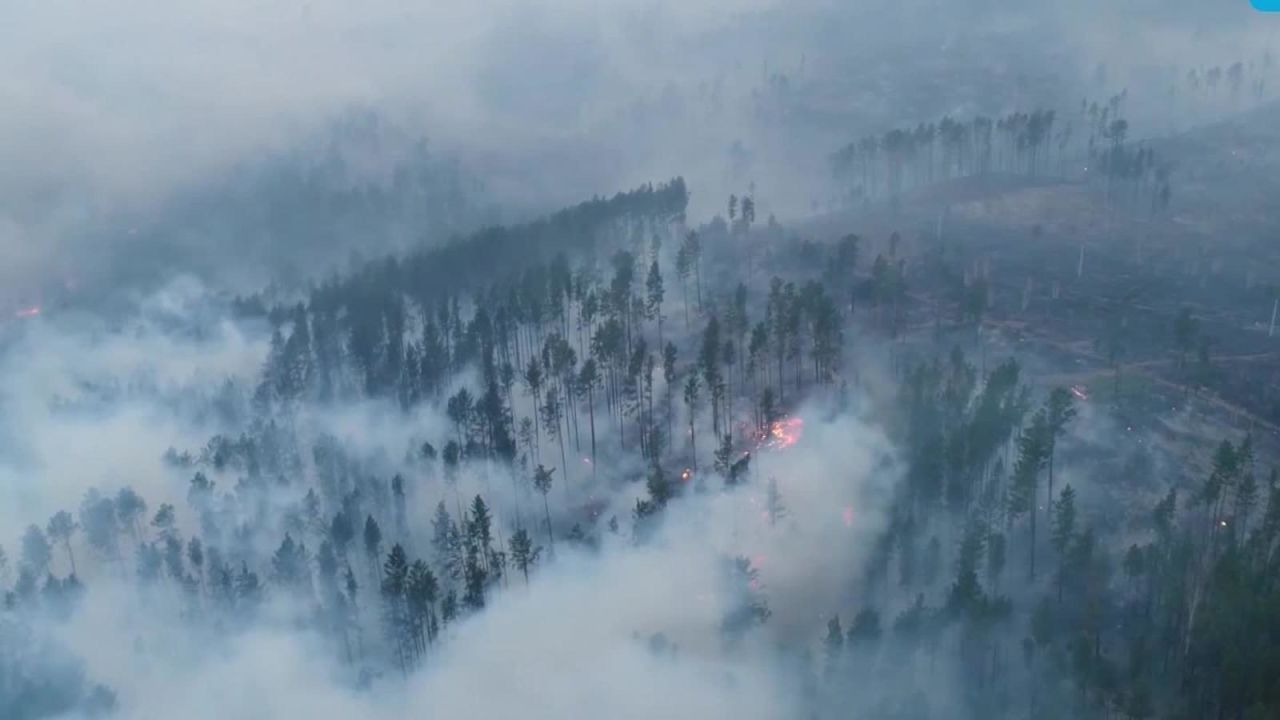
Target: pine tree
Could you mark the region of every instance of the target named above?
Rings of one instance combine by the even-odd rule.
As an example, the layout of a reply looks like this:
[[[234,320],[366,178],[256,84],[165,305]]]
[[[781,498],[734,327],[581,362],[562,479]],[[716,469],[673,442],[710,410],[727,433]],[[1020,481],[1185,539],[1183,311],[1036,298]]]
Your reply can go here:
[[[372,580],[376,583],[379,579],[380,573],[378,559],[381,554],[382,533],[378,524],[371,515],[368,515],[364,524],[363,539],[364,547],[370,570]]]
[[[548,495],[552,486],[552,475],[555,470],[554,468],[549,470],[539,464],[535,470],[533,482],[535,488],[542,496],[544,500],[544,508],[546,528],[548,536],[549,545],[553,554],[554,552],[554,540],[551,521],[549,513]]]
[[[730,643],[737,642],[751,627],[763,624],[770,617],[771,612],[760,590],[759,572],[752,564],[749,558],[739,556],[726,561],[726,581],[731,597],[730,607],[722,622],[722,631]]]
[[[1058,584],[1058,601],[1062,600],[1066,558],[1067,552],[1072,545],[1075,534],[1076,517],[1075,492],[1069,483],[1063,489],[1058,499],[1052,503],[1052,531],[1051,540],[1059,559]]]
[[[770,525],[776,527],[777,523],[787,515],[787,511],[782,499],[778,486],[777,478],[772,475],[769,479],[766,492],[766,510],[769,519]]]
[[[530,395],[533,397],[534,410],[532,414],[535,434],[535,449],[540,448],[540,436],[539,413],[542,405],[541,398],[543,383],[542,365],[536,356],[530,358],[523,375],[523,379]]]
[[[523,528],[519,528],[513,535],[510,542],[512,557],[517,567],[523,574],[527,585],[529,580],[529,569],[536,562],[541,550],[541,546],[535,546],[529,533]]]
[[[464,593],[462,601],[465,606],[473,611],[483,609],[485,605],[485,589],[489,575],[481,563],[478,545],[474,543],[467,543],[464,571]]]
[[[595,358],[588,358],[581,366],[577,380],[576,385],[580,394],[586,397],[589,419],[591,458],[594,473],[595,464],[597,460],[596,432],[594,416],[595,404],[595,391],[601,382]]]
[[[51,546],[44,532],[38,526],[30,525],[22,537],[22,560],[24,565],[29,568],[36,577],[43,576],[49,567],[52,555]]]
[[[407,501],[405,489],[405,482],[403,476],[398,473],[392,479],[392,490],[395,507],[395,511],[396,531],[401,538],[406,538],[408,533],[407,512]]]
[[[79,529],[79,525],[67,511],[59,511],[50,518],[46,530],[48,537],[53,541],[61,544],[66,552],[71,574],[76,575],[76,567],[74,555],[71,545],[72,536]]]
[[[427,643],[434,642],[438,627],[438,621],[435,615],[435,607],[439,592],[439,582],[428,566],[422,560],[416,560],[411,565],[408,572],[406,588],[407,605],[410,614],[412,629],[417,640],[419,654],[425,652],[424,638]]]
[[[650,266],[646,280],[646,312],[649,318],[656,321],[658,330],[658,339],[659,347],[663,346],[663,320],[662,307],[665,294],[661,272],[656,258]]]
[[[824,644],[827,677],[831,678],[836,675],[842,658],[844,646],[844,632],[837,614],[829,620],[827,626],[827,633]]]
[[[732,436],[726,432],[721,438],[720,444],[715,453],[715,457],[714,470],[724,478],[727,484],[732,482],[730,478],[730,470],[733,460],[733,451]]]
[[[355,532],[351,518],[345,511],[339,511],[332,519],[329,529],[329,536],[338,555],[345,558],[348,546],[354,538]]]
[[[151,525],[161,537],[168,537],[172,535],[176,532],[176,511],[172,504],[164,503],[159,508],[151,521]]]
[[[548,392],[545,397],[540,411],[544,428],[550,436],[557,440],[562,458],[562,464],[567,466],[567,460],[561,423],[564,413],[559,396],[554,392]]]
[[[470,542],[476,543],[480,557],[487,569],[487,560],[492,551],[492,518],[487,506],[480,495],[476,495],[472,503],[471,516],[468,526],[468,533],[470,537]]]
[[[79,510],[79,520],[87,541],[97,554],[107,560],[120,560],[118,549],[118,535],[119,525],[114,500],[101,495],[96,489],[91,489],[86,493]],[[201,477],[198,472],[196,477]]]
[[[235,603],[241,617],[247,620],[251,619],[262,599],[262,593],[260,581],[256,573],[250,571],[246,563],[242,563],[234,582]]]
[[[677,252],[676,259],[676,268],[677,274],[681,282],[682,293],[686,330],[690,327],[689,307],[688,296],[688,280],[692,267],[693,261],[687,243],[682,243]]]
[[[723,386],[720,368],[721,347],[719,321],[713,315],[709,320],[702,337],[702,343],[698,361],[703,380],[711,398],[712,428],[718,437],[720,434],[720,400],[723,394]]]
[[[281,586],[293,592],[304,592],[309,594],[311,590],[311,581],[309,567],[310,560],[305,545],[295,542],[290,534],[286,533],[284,540],[274,554],[271,561],[273,577]]]
[[[1006,537],[1003,533],[993,532],[988,537],[986,542],[987,554],[986,566],[989,586],[994,593],[997,589],[1006,563]]]
[[[856,615],[847,632],[847,643],[850,647],[863,648],[878,643],[882,635],[881,621],[879,613],[872,608],[864,608]]]
[[[198,583],[202,579],[205,560],[205,554],[203,545],[200,539],[192,537],[188,542],[186,548],[187,559],[191,566],[195,577]]]
[[[447,626],[448,624],[456,619],[458,611],[458,600],[456,591],[450,589],[446,594],[441,604],[441,621],[443,626]]]
[[[695,427],[698,404],[699,389],[698,376],[691,371],[686,378],[683,395],[689,417],[688,422],[690,442],[692,470],[697,471],[696,431]]]
[[[1051,509],[1055,499],[1054,492],[1054,465],[1057,440],[1064,434],[1066,427],[1077,414],[1072,393],[1067,389],[1059,387],[1051,391],[1046,405],[1048,470],[1048,504]]]
[[[432,545],[438,565],[442,575],[455,580],[460,579],[462,574],[463,556],[461,533],[457,525],[453,520],[445,507],[444,501],[440,501],[437,505],[436,511],[432,522]]]
[[[402,546],[397,543],[392,547],[382,568],[380,589],[383,602],[383,618],[388,646],[394,648],[395,655],[402,672],[407,673],[410,656],[410,640],[412,636],[406,595],[409,567],[407,556]]]
[[[1029,525],[1030,539],[1028,547],[1028,574],[1030,579],[1034,581],[1035,573],[1036,545],[1036,520],[1039,514],[1037,506],[1038,482],[1039,473],[1047,458],[1047,447],[1048,429],[1046,413],[1042,409],[1035,414],[1032,422],[1023,432],[1019,440],[1019,455],[1014,468],[1013,486],[1010,492],[1010,513],[1013,517],[1025,513],[1029,515],[1030,521]]]
[[[145,539],[144,534],[141,528],[141,519],[145,515],[147,507],[146,501],[128,486],[118,491],[115,502],[115,510],[121,526],[129,533],[135,543],[142,543]]]

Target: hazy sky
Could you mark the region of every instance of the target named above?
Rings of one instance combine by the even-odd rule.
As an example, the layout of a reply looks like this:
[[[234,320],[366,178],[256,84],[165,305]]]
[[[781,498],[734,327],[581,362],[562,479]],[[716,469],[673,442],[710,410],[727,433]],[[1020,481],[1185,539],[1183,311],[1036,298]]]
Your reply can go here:
[[[116,254],[112,240],[157,203],[264,152],[302,144],[352,104],[374,110],[462,160],[497,200],[529,208],[552,207],[588,195],[682,174],[691,180],[693,209],[702,217],[720,207],[726,194],[757,186],[762,215],[806,213],[821,198],[825,156],[838,141],[897,122],[913,123],[947,113],[995,112],[1077,93],[1097,63],[1111,62],[1111,90],[1175,63],[1224,62],[1274,36],[1275,25],[1234,7],[1213,15],[1191,3],[1016,3],[982,0],[967,3],[807,0],[606,0],[443,0],[439,2],[198,0],[180,4],[141,0],[126,8],[99,0],[54,0],[12,6],[0,35],[0,246],[5,254],[3,303],[20,303],[46,275],[75,274],[75,263]],[[786,75],[785,89],[767,80]]]

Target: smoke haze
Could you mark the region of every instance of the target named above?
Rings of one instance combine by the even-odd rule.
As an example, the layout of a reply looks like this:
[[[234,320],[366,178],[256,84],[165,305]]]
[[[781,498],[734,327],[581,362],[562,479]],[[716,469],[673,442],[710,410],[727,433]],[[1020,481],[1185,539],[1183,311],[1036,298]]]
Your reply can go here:
[[[1049,716],[1097,717],[1119,702],[1128,717],[1180,717],[1179,672],[1192,676],[1227,611],[1210,569],[1244,556],[1274,571],[1280,491],[1263,479],[1274,462],[1280,409],[1274,366],[1275,221],[1264,200],[1276,163],[1277,18],[1192,2],[501,0],[130,3],[56,0],[12,7],[0,32],[0,551],[0,718],[400,718],[418,714],[542,718],[1011,718],[1042,701]],[[1221,698],[1199,685],[1190,712],[1277,708],[1274,693]],[[1177,511],[1151,511],[1174,488],[1184,493]]]

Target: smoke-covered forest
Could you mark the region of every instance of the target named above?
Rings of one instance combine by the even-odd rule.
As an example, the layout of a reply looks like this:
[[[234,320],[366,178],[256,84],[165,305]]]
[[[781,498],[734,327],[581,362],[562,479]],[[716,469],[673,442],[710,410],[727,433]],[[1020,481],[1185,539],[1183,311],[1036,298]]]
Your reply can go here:
[[[0,294],[0,718],[593,718],[1085,718],[1257,720],[1280,717],[1280,258],[1275,200],[1280,174],[1280,16],[1189,2],[718,2],[510,0],[429,4],[143,2],[133,8],[55,1],[17,11],[0,56]]]

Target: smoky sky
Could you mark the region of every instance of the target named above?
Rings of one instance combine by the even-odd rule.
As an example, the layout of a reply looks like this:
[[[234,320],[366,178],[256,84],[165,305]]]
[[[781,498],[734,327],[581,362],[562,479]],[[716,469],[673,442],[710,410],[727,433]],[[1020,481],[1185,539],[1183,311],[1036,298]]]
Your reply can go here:
[[[1076,102],[1077,95],[1139,89],[1194,63],[1225,63],[1274,36],[1276,24],[1223,2],[1212,12],[1199,3],[1012,3],[999,0],[883,2],[724,0],[690,3],[661,0],[494,0],[424,3],[256,2],[131,3],[126,11],[106,2],[57,0],[11,7],[1,32],[0,244],[7,307],[41,298],[41,283],[62,283],[126,264],[130,252],[155,252],[129,244],[133,233],[175,198],[198,194],[253,158],[306,146],[351,107],[368,109],[457,162],[477,181],[470,194],[518,213],[537,213],[581,198],[678,175],[691,179],[691,208],[703,217],[719,209],[728,193],[756,189],[761,217],[807,214],[824,200],[827,153],[856,134],[955,113],[998,112],[1021,106]],[[1106,87],[1091,87],[1103,64]],[[180,244],[163,231],[155,243]]]

